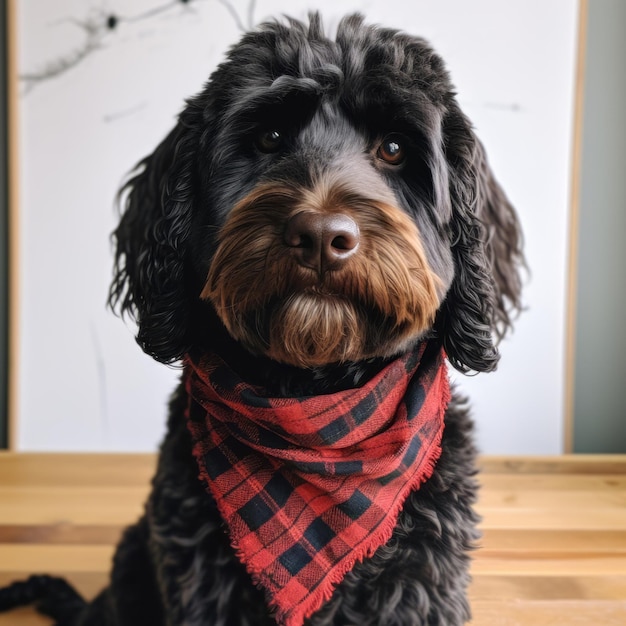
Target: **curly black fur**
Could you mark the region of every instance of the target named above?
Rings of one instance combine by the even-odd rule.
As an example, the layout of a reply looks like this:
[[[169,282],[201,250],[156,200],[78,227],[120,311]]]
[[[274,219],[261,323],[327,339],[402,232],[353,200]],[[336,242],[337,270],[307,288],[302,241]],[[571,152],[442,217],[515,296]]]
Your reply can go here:
[[[115,274],[110,293],[110,305],[137,318],[140,347],[160,362],[174,363],[190,350],[213,350],[223,355],[244,377],[276,394],[293,395],[325,393],[360,384],[377,371],[388,356],[380,344],[366,361],[301,368],[277,362],[232,340],[208,299],[200,298],[223,225],[232,209],[261,182],[309,186],[325,159],[339,164],[391,131],[408,138],[409,156],[402,168],[376,171],[380,181],[417,225],[426,255],[440,289],[440,305],[430,327],[413,336],[413,342],[427,335],[441,342],[453,366],[464,372],[494,370],[498,361],[497,342],[510,327],[513,313],[520,308],[521,237],[516,215],[489,170],[482,147],[458,105],[443,62],[424,41],[396,31],[366,26],[360,16],[348,16],[340,25],[334,42],[325,36],[317,14],[309,22],[268,23],[243,37],[197,96],[189,100],[174,130],[138,167],[121,192],[124,211],[114,237],[117,245]],[[232,550],[215,505],[200,483],[183,416],[188,397],[181,385],[171,400],[169,423],[144,517],[126,532],[117,550],[110,585],[93,602],[84,606],[72,596],[49,613],[65,626],[155,626],[164,625],[259,626],[274,623],[261,590],[256,589]],[[407,499],[391,540],[347,575],[326,604],[306,622],[310,625],[453,626],[465,623],[471,616],[466,596],[470,551],[477,540],[475,504],[475,453],[468,410],[455,396],[446,415],[442,455],[431,478]],[[252,136],[279,123],[293,140],[279,157],[254,150]],[[36,600],[42,595],[15,585],[0,594],[0,609]]]

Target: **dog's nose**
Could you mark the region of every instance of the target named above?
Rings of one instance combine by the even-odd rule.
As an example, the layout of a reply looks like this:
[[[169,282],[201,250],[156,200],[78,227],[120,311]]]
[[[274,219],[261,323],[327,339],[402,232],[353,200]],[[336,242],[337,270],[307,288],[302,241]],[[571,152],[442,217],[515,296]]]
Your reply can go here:
[[[345,214],[322,214],[310,211],[300,211],[290,218],[286,226],[284,237],[284,241],[292,250],[301,265],[315,270],[319,273],[329,270],[339,269],[356,251],[359,245],[359,229],[357,223],[349,216]]]

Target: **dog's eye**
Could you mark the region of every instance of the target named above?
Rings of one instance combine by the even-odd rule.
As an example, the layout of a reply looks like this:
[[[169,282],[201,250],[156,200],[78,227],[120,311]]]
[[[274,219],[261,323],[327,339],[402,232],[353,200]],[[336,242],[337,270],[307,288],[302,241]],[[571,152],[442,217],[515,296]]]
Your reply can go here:
[[[406,151],[402,141],[402,138],[397,135],[389,135],[382,141],[377,151],[377,157],[389,164],[394,165],[399,165],[406,159]]]
[[[278,151],[283,146],[283,136],[281,132],[276,129],[269,129],[271,130],[264,129],[257,134],[255,140],[255,144],[261,152],[270,153]]]

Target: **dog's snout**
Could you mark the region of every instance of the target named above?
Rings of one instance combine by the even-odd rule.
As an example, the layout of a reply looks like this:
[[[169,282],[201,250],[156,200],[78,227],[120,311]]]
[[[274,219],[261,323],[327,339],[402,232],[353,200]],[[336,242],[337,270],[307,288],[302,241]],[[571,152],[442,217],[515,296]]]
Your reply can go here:
[[[357,223],[349,216],[345,214],[324,214],[308,211],[301,211],[292,216],[287,223],[284,236],[285,243],[292,251],[301,265],[315,270],[321,273],[325,271],[339,269],[356,251],[359,245],[360,234]]]

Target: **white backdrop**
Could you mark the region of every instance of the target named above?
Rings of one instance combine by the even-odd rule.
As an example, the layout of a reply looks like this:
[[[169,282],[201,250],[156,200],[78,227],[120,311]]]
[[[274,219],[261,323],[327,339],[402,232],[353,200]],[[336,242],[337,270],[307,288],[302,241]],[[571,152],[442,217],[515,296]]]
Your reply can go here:
[[[115,225],[114,196],[126,172],[170,130],[185,98],[197,92],[244,26],[284,13],[303,18],[309,9],[320,9],[330,29],[344,13],[360,9],[371,22],[397,27],[429,39],[447,62],[462,103],[487,149],[493,169],[522,217],[531,272],[525,292],[526,311],[519,320],[515,334],[502,347],[501,365],[496,373],[472,378],[456,377],[472,399],[481,450],[488,453],[559,453],[562,448],[565,304],[570,164],[578,2],[569,0],[416,0],[408,4],[377,1],[297,0],[190,0],[18,0],[20,92],[20,168],[19,246],[20,312],[16,447],[21,450],[154,450],[163,433],[167,398],[178,378],[178,371],[152,362],[134,343],[132,330],[104,308],[112,264],[109,236]]]

